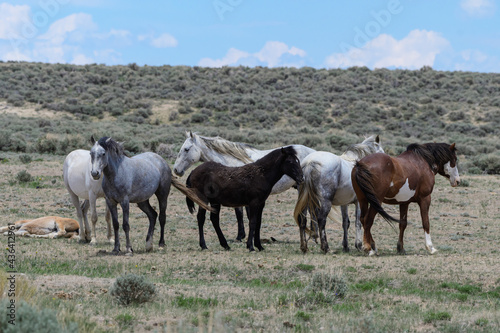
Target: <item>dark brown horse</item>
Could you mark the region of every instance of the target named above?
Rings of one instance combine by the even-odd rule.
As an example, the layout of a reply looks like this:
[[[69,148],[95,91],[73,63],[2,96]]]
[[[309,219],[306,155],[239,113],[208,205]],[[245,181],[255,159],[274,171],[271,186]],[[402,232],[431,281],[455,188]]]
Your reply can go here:
[[[203,200],[210,203],[215,212],[210,213],[210,218],[218,236],[221,246],[228,250],[230,249],[219,225],[219,214],[221,205],[229,207],[248,207],[249,225],[249,235],[247,241],[247,247],[250,251],[254,251],[254,244],[260,251],[264,249],[261,244],[260,233],[262,214],[265,203],[274,185],[286,174],[299,184],[303,181],[303,173],[294,148],[290,146],[274,150],[255,162],[239,167],[230,167],[214,162],[205,162],[192,171],[187,180],[187,186],[194,189],[195,193]],[[206,210],[199,206],[197,217],[199,229],[199,243],[202,249],[207,249],[204,237],[203,228]],[[192,214],[194,210],[194,203],[187,197],[188,208]]]
[[[388,221],[399,222],[400,233],[397,247],[398,253],[405,254],[403,243],[404,232],[407,225],[407,215],[409,203],[415,202],[419,205],[426,242],[426,248],[432,254],[438,251],[433,247],[429,231],[430,227],[428,214],[431,200],[431,195],[435,182],[435,177],[437,173],[449,179],[451,186],[456,187],[460,181],[457,165],[456,151],[455,144],[450,145],[443,143],[428,143],[426,144],[410,144],[404,153],[394,158],[380,153],[369,155],[360,160],[353,169],[351,174],[353,187],[356,193],[361,209],[361,220],[364,230],[363,244],[365,251],[372,255],[376,254],[375,243],[371,234],[371,229],[377,212]],[[398,220],[389,215],[381,206],[382,202],[388,204],[400,206],[400,219]]]

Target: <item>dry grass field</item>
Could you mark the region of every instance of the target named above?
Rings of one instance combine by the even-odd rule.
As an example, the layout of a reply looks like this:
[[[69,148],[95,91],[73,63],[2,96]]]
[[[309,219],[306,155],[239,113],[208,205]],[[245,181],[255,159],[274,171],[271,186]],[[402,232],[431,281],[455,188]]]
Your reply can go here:
[[[80,332],[351,332],[500,332],[500,204],[500,176],[462,176],[464,186],[450,188],[448,181],[438,176],[430,212],[432,240],[439,252],[432,256],[427,253],[417,205],[410,206],[409,223],[405,236],[406,256],[396,255],[397,233],[385,222],[377,217],[373,231],[379,250],[379,256],[369,257],[354,248],[354,229],[350,230],[351,253],[343,253],[341,248],[342,230],[340,222],[328,221],[327,230],[331,252],[324,255],[313,241],[309,241],[310,253],[300,253],[298,229],[292,217],[296,194],[294,190],[270,197],[264,210],[262,234],[265,251],[249,253],[244,243],[230,242],[231,251],[223,251],[209,221],[204,225],[208,250],[200,251],[196,218],[188,212],[184,198],[176,189],[172,189],[167,212],[166,249],[158,250],[159,226],[155,232],[154,252],[145,253],[145,240],[148,224],[146,217],[134,204],[130,216],[133,256],[111,255],[112,245],[106,243],[103,199],[99,200],[98,244],[94,246],[61,239],[15,238],[15,264],[17,271],[17,294],[39,309],[54,309],[62,326],[77,322]],[[0,208],[2,225],[22,219],[53,215],[77,218],[62,180],[63,156],[31,154],[31,163],[23,164],[21,154],[2,153],[0,168]],[[126,307],[116,303],[108,291],[116,278],[126,273],[143,275],[156,286],[156,296],[150,302]],[[332,276],[345,291],[333,298],[320,298],[313,281],[318,276]],[[222,228],[228,240],[234,240],[237,232],[234,211],[224,207],[221,218]],[[31,182],[21,183],[17,175],[25,169],[33,178]],[[398,217],[395,207],[386,206],[389,212]],[[0,273],[10,270],[4,260]],[[2,236],[1,245],[6,246],[8,237]],[[122,248],[125,236],[121,230]],[[157,206],[155,197],[151,205]]]

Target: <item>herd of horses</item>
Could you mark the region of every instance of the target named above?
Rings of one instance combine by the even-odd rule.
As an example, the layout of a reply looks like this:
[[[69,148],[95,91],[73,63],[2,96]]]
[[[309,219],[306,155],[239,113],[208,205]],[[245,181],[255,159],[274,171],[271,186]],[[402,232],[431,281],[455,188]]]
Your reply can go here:
[[[192,171],[184,185],[177,180],[165,160],[155,153],[147,152],[129,158],[124,152],[123,144],[108,137],[97,139],[91,138],[92,150],[75,150],[66,157],[63,168],[64,182],[77,213],[80,241],[96,244],[96,199],[104,197],[106,201],[106,219],[108,227],[108,241],[114,245],[113,253],[120,253],[119,225],[117,205],[121,206],[123,214],[122,226],[126,239],[126,254],[133,253],[129,236],[129,205],[135,202],[150,220],[146,241],[146,251],[152,250],[156,219],[160,222],[159,248],[165,246],[164,234],[168,194],[172,185],[185,195],[188,208],[192,214],[195,209],[195,202],[199,206],[197,214],[200,248],[207,249],[203,229],[207,210],[222,248],[230,249],[219,225],[220,206],[234,207],[238,223],[237,239],[242,241],[246,237],[243,219],[243,206],[250,222],[246,248],[263,250],[260,235],[263,208],[269,195],[280,193],[294,186],[298,188],[298,199],[293,215],[299,229],[301,251],[307,252],[307,235],[320,238],[321,250],[326,254],[329,250],[324,226],[333,206],[341,206],[343,231],[343,251],[349,251],[347,233],[350,224],[347,207],[353,203],[356,208],[356,249],[364,249],[370,256],[378,253],[370,230],[375,217],[379,213],[385,220],[399,224],[398,253],[404,254],[403,237],[407,222],[408,205],[413,202],[419,205],[427,250],[432,254],[436,252],[431,240],[428,214],[436,173],[446,177],[454,188],[460,181],[458,170],[455,144],[436,143],[412,144],[396,158],[385,154],[378,136],[370,136],[360,143],[351,146],[340,156],[327,152],[315,150],[302,145],[292,145],[270,150],[259,150],[247,144],[228,141],[219,137],[206,137],[187,131],[186,138],[179,152],[173,168],[175,175],[182,176],[194,163],[203,162]],[[400,206],[400,218],[396,219],[383,210],[382,203]],[[52,231],[52,237],[67,237],[65,229],[59,226],[57,232]],[[158,200],[159,213],[150,205],[149,200],[155,194]],[[92,233],[86,214],[91,209]],[[311,218],[310,228],[307,227],[307,212]],[[74,230],[67,234],[74,236]]]

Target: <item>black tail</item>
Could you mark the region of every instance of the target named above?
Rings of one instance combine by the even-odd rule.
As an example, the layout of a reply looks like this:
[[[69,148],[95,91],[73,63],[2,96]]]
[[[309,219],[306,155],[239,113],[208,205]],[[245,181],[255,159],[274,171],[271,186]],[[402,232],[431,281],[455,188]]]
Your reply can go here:
[[[363,193],[371,207],[377,211],[386,221],[391,222],[395,222],[399,223],[401,221],[389,215],[383,208],[375,193],[373,185],[373,176],[366,166],[366,165],[358,161],[355,166],[353,170],[354,174],[354,179],[356,183]]]

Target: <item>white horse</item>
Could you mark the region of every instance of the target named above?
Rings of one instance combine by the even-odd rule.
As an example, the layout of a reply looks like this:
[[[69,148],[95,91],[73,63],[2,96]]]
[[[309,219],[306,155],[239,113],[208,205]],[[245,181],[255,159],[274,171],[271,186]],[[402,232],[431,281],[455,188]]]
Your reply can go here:
[[[79,241],[90,241],[90,244],[96,245],[96,224],[97,220],[96,203],[97,198],[104,198],[104,193],[102,187],[102,178],[98,180],[94,180],[90,175],[91,167],[91,162],[90,151],[86,150],[73,150],[65,159],[63,169],[63,176],[65,185],[70,195],[71,200],[77,211],[77,216],[80,228],[79,237]],[[106,219],[108,231],[107,237],[110,243],[115,243],[112,232],[111,219],[108,208],[106,206]],[[92,238],[87,216],[87,212],[90,206],[91,211],[92,231]],[[80,205],[79,198],[84,199],[84,203]]]
[[[186,132],[186,139],[179,152],[173,168],[175,174],[182,176],[189,167],[200,161],[204,162],[211,161],[217,162],[227,166],[238,167],[258,160],[275,149],[263,150],[259,150],[247,144],[234,142],[229,141],[219,137],[204,137],[191,132]],[[277,194],[283,192],[291,187],[295,185],[295,181],[285,174],[273,187],[271,194]],[[297,158],[301,161],[316,150],[302,145],[290,145],[295,149]],[[243,222],[243,214],[241,208],[235,208],[238,224],[238,233],[237,240],[241,240],[245,238],[245,234]]]
[[[306,232],[309,233],[303,218],[307,209],[310,213],[312,219],[317,221],[319,229],[322,250],[326,253],[329,249],[326,238],[325,225],[332,206],[341,206],[344,233],[343,240],[343,248],[345,252],[349,252],[347,233],[350,222],[348,217],[347,208],[349,204],[356,204],[356,235],[355,244],[356,248],[361,249],[362,228],[360,220],[360,208],[351,181],[351,173],[356,161],[369,154],[380,152],[384,152],[379,142],[379,136],[370,136],[361,143],[350,146],[340,157],[329,152],[317,151],[307,156],[301,163],[303,170],[305,181],[299,188],[299,197],[294,212],[294,217],[300,229],[301,251],[307,252]]]

